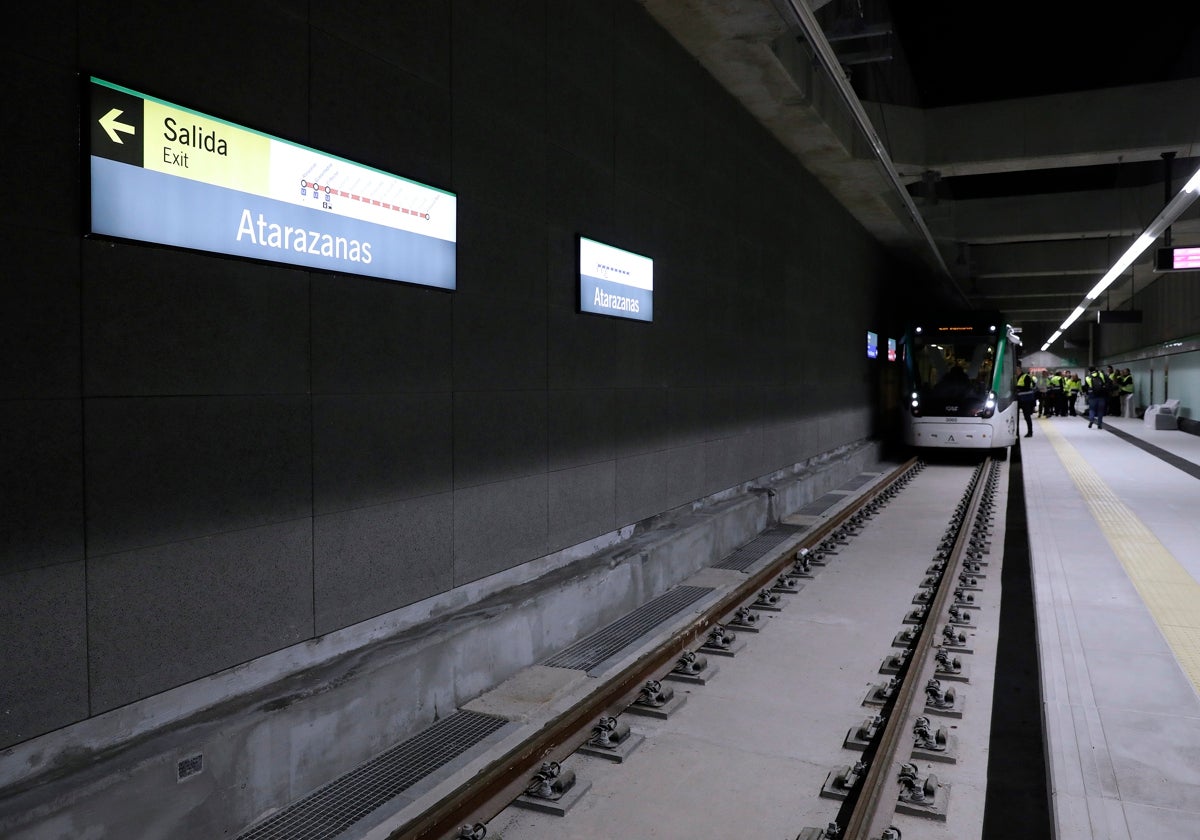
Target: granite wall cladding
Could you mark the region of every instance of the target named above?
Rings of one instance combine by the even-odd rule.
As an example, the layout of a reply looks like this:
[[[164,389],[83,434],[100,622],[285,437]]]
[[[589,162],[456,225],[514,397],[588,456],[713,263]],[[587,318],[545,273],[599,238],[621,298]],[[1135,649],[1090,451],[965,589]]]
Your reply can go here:
[[[632,0],[529,0],[522,3],[214,0],[187,12],[147,0],[59,3],[13,21],[5,100],[29,130],[0,133],[0,148],[29,184],[0,203],[6,262],[0,289],[0,600],[7,676],[0,698],[0,748],[387,612],[872,434],[873,388],[862,335],[899,273],[857,223]],[[89,74],[458,194],[458,290],[450,292],[82,236],[87,179],[78,145],[81,86]],[[578,314],[575,238],[582,234],[655,258],[655,321],[650,324]]]

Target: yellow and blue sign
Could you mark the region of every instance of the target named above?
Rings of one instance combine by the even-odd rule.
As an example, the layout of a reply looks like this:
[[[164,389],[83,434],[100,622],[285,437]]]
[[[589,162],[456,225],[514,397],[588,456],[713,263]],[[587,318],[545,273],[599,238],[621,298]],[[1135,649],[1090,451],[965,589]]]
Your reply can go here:
[[[286,141],[92,77],[89,84],[90,233],[448,289],[456,287],[456,195]]]

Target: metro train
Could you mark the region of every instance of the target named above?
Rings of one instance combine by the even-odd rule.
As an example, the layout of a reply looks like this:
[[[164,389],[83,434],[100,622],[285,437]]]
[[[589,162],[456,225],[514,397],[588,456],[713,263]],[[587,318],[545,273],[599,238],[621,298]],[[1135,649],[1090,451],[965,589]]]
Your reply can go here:
[[[904,379],[901,406],[904,443],[919,449],[987,449],[997,458],[1006,458],[1007,448],[1016,442],[1020,427],[1014,380],[1021,337],[999,312],[966,311],[911,324],[905,331],[900,348]]]

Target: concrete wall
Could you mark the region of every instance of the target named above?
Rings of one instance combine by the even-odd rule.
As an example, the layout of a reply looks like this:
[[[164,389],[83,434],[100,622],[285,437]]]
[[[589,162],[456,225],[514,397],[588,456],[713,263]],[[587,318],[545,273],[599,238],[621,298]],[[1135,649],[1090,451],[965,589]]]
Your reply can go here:
[[[883,306],[891,270],[876,243],[633,2],[279,2],[215,1],[187,10],[146,2],[56,4],[14,21],[4,99],[24,128],[0,134],[0,149],[22,182],[0,206],[6,265],[0,287],[0,636],[6,640],[0,696],[0,748],[170,693],[187,706],[186,686],[388,614],[871,435],[873,394],[862,334]],[[459,202],[458,290],[451,293],[82,236],[80,81],[91,75],[457,193]],[[575,312],[575,236],[581,233],[655,258],[655,322],[648,326]]]
[[[548,558],[326,636],[303,652],[292,649],[289,675],[252,688],[238,684],[236,670],[171,691],[10,749],[10,768],[20,765],[27,775],[11,783],[0,775],[0,834],[8,840],[173,838],[195,840],[234,835],[258,819],[323,786],[594,629],[618,619],[744,544],[770,523],[866,471],[883,472],[892,466],[879,464],[880,443],[845,447],[808,463],[761,478],[753,492],[725,492],[655,518],[585,556]],[[166,725],[148,725],[156,716],[168,718],[178,701],[194,699],[198,693],[214,697],[213,705]],[[177,762],[200,755],[203,771],[178,782]],[[382,814],[411,802],[406,792],[381,809]],[[113,730],[129,733],[121,743],[110,743]],[[261,671],[278,653],[256,663]]]
[[[1195,418],[1200,410],[1200,343],[1200,287],[1193,273],[1161,274],[1150,285],[1136,293],[1133,308],[1143,311],[1143,319],[1141,324],[1104,324],[1093,327],[1097,332],[1098,358],[1117,367],[1129,367],[1135,378],[1136,405],[1143,406],[1161,403],[1167,398],[1180,400],[1180,417]]]

